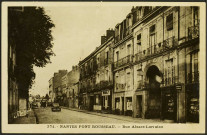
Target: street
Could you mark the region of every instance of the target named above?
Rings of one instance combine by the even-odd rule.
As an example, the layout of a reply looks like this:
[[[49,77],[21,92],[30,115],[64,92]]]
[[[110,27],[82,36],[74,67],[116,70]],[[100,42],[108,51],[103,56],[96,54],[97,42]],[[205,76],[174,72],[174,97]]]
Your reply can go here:
[[[91,114],[71,110],[62,108],[61,112],[52,112],[50,107],[46,107],[48,108],[39,108],[34,110],[38,118],[39,125],[40,124],[65,124],[63,123],[72,124],[93,123],[112,123],[116,124],[121,123],[119,124],[128,123],[163,123],[163,121],[157,120],[147,119],[143,119],[133,118],[129,116],[116,115],[110,114],[106,114],[96,113],[92,112]]]

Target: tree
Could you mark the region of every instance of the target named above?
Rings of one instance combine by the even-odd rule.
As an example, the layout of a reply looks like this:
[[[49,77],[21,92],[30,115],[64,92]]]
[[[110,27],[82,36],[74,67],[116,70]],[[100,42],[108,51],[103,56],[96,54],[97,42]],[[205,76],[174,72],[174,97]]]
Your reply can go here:
[[[33,68],[35,66],[40,67],[44,67],[46,64],[51,62],[50,57],[55,54],[52,50],[53,44],[52,42],[53,38],[51,34],[51,31],[53,27],[55,27],[49,16],[45,14],[44,8],[40,7],[23,7],[21,11],[17,9],[21,8],[19,7],[9,7],[8,10],[8,38],[9,44],[15,44],[16,48],[16,61],[15,74],[18,84],[20,97],[24,97],[26,98],[28,97],[28,93],[29,87],[30,89],[33,83],[34,83],[35,75]]]

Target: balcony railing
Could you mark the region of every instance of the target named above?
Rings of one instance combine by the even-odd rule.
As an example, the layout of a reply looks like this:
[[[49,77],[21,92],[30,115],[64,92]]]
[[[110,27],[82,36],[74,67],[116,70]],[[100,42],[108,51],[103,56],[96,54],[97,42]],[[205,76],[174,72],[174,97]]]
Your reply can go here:
[[[170,85],[174,85],[174,84],[178,83],[178,77],[176,76],[171,76],[173,77],[168,77],[164,79],[164,85],[166,86]]]
[[[129,55],[115,62],[114,63],[114,68],[118,68],[119,67],[127,64],[131,62],[132,62],[132,55]]]
[[[167,39],[160,43],[156,44],[153,45],[149,47],[145,50],[140,51],[136,54],[135,55],[135,61],[137,62],[145,58],[153,55],[156,54],[162,53],[162,52],[174,47],[178,45],[178,41],[176,40],[174,36],[172,37]]]
[[[199,82],[199,72],[198,71],[196,72],[188,73],[187,76],[187,81],[188,83],[192,83]]]
[[[111,86],[112,86],[112,82],[108,81],[101,81],[100,84],[100,88],[105,89],[103,88],[107,88]]]
[[[194,39],[199,37],[199,25],[195,25],[197,26],[192,26],[188,28],[188,38],[190,39]]]

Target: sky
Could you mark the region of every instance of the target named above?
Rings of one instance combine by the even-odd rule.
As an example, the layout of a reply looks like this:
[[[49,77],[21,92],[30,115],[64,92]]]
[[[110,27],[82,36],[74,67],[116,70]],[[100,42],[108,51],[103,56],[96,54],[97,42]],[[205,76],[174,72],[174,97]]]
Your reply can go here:
[[[112,6],[95,5],[91,6],[76,6],[54,7],[55,6],[49,7],[44,7],[47,15],[49,15],[55,26],[52,30],[52,35],[54,39],[53,42],[54,43],[53,50],[56,56],[51,57],[51,64],[47,64],[44,68],[33,67],[36,74],[35,83],[30,91],[30,93],[34,95],[39,94],[42,96],[49,92],[49,79],[54,76],[54,72],[58,72],[58,70],[64,69],[70,71],[73,65],[78,65],[79,61],[83,59],[96,49],[95,48],[99,46],[101,42],[101,36],[106,34],[106,30],[110,28],[115,28],[115,25],[123,21],[130,12],[132,7],[133,6]]]

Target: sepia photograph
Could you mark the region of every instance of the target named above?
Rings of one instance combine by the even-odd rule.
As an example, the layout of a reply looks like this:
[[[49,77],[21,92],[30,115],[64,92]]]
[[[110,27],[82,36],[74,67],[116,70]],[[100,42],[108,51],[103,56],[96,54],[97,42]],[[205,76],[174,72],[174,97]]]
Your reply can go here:
[[[206,75],[206,43],[205,39],[206,27],[205,3],[198,2],[186,3],[162,3],[156,2],[152,3],[130,2],[41,2],[24,2],[20,3],[10,2],[4,2],[2,9],[2,77],[2,122],[2,132],[9,133],[205,133],[205,108],[206,92],[205,83]]]

